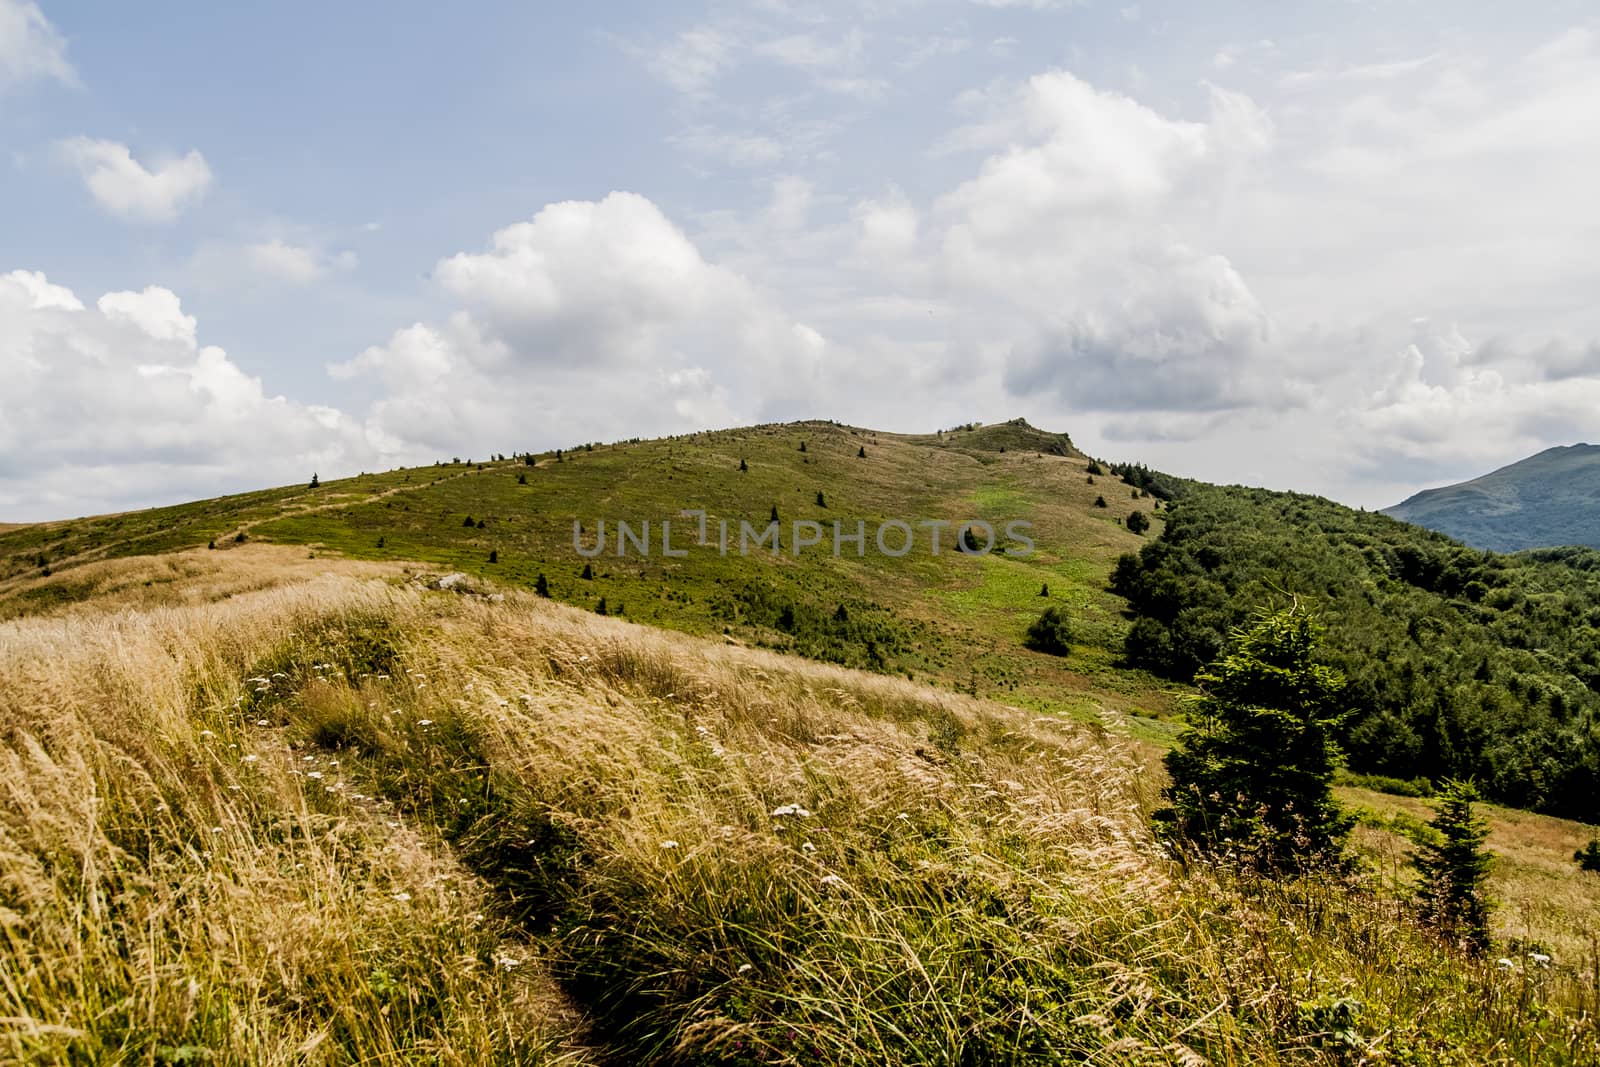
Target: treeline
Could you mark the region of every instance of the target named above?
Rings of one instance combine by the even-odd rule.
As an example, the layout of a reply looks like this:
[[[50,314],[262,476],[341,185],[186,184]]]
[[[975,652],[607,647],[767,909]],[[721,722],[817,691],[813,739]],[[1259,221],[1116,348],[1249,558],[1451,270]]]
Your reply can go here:
[[[1488,797],[1508,804],[1600,822],[1600,552],[1563,548],[1508,556],[1468,549],[1439,534],[1308,495],[1187,484],[1170,508],[1163,536],[1117,562],[1111,584],[1137,615],[1125,645],[1130,663],[1183,682],[1229,647],[1230,634],[1262,606],[1298,601],[1316,611],[1328,630],[1319,658],[1345,675],[1341,742],[1353,770],[1407,779],[1475,778]]]

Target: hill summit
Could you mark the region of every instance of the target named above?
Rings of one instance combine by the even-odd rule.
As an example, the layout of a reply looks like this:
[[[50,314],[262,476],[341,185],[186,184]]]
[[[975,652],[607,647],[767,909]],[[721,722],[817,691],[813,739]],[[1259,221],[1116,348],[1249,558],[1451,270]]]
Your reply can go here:
[[[1600,549],[1600,445],[1578,444],[1551,448],[1467,482],[1424,491],[1383,512],[1389,515],[1448,535],[1474,547],[1502,552],[1554,546],[1577,545]]]

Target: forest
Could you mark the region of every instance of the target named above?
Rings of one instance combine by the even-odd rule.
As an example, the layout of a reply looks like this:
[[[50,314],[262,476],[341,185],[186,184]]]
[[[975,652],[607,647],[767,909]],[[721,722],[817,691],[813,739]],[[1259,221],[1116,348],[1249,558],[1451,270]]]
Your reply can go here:
[[[1124,645],[1129,664],[1184,683],[1231,645],[1232,636],[1261,612],[1296,604],[1315,613],[1328,630],[1319,657],[1346,677],[1339,739],[1352,771],[1403,779],[1474,779],[1485,795],[1503,803],[1592,822],[1600,817],[1600,552],[1581,548],[1546,549],[1508,555],[1473,550],[1431,531],[1304,494],[1170,481],[1176,490],[1161,537],[1118,560],[1110,583],[1136,616]]]

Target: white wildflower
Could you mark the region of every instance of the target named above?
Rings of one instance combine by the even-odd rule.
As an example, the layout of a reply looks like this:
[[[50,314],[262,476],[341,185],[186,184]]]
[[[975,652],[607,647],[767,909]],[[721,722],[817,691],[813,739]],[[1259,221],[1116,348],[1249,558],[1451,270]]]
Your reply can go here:
[[[242,756],[242,762],[249,763],[255,763],[259,761],[259,756],[253,753]]]
[[[746,974],[754,969],[752,964],[746,963],[741,965],[737,970],[737,974]]]
[[[820,884],[824,886],[842,886],[845,882],[839,875],[830,874],[823,877]]]
[[[1515,967],[1514,961],[1509,958],[1502,957],[1496,962],[1501,969],[1509,970]]]
[[[402,903],[409,902],[412,898],[408,892],[403,891],[399,891],[391,895],[394,899]]]
[[[661,841],[660,848],[666,850],[671,850],[679,848],[679,842],[672,839]]]

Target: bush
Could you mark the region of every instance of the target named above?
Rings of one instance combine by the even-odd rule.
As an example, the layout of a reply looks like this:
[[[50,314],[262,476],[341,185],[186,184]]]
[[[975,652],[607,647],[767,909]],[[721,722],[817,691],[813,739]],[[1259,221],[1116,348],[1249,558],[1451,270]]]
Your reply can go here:
[[[1126,527],[1135,534],[1142,534],[1150,528],[1150,519],[1141,511],[1135,510],[1126,518]]]
[[[1103,496],[1097,496],[1093,506],[1102,509],[1109,507]]]
[[[1600,872],[1600,837],[1590,841],[1585,848],[1575,851],[1574,859],[1584,871]]]
[[[1044,653],[1057,656],[1064,656],[1068,654],[1073,636],[1070,623],[1058,607],[1050,606],[1029,626],[1024,642],[1025,647]]]

